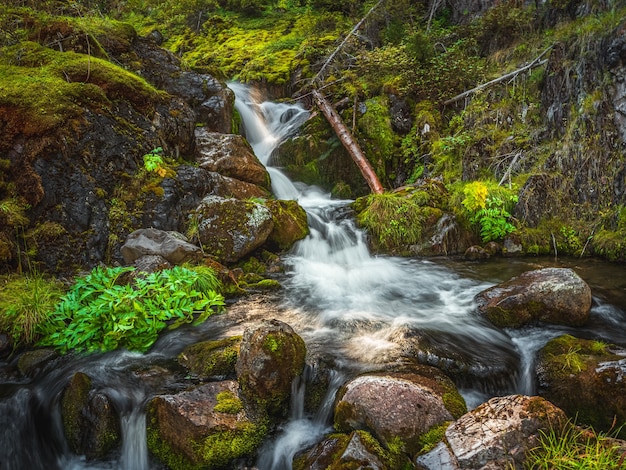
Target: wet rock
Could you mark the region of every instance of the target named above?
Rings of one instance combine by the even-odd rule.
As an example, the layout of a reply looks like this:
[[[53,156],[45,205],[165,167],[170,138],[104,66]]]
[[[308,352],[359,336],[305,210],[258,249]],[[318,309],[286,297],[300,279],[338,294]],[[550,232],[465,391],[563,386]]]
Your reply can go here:
[[[410,454],[415,453],[420,449],[419,438],[431,428],[454,419],[453,411],[458,417],[466,410],[464,402],[459,396],[450,411],[446,406],[452,404],[448,400],[451,396],[444,397],[446,393],[453,394],[456,390],[450,380],[434,369],[425,367],[423,371],[430,370],[436,378],[410,373],[398,373],[367,375],[360,376],[346,384],[339,393],[335,410],[335,426],[338,430],[345,431],[361,429],[369,431],[385,445],[391,445],[397,438],[403,443],[405,451]],[[446,391],[441,387],[441,383],[447,383]]]
[[[508,281],[480,292],[476,297],[479,313],[486,317],[495,325],[501,327],[518,327],[531,322],[538,321],[549,323],[578,326],[582,325],[587,321],[591,306],[591,289],[574,271],[568,268],[546,268],[527,272]]]
[[[27,351],[20,355],[17,364],[18,369],[24,376],[33,377],[39,373],[52,360],[59,357],[58,353],[54,350],[49,348],[42,348],[29,351]]]
[[[243,396],[258,409],[272,416],[283,417],[287,415],[292,382],[297,377],[301,375],[304,369],[306,352],[304,341],[289,325],[277,320],[265,320],[259,326],[248,328],[244,332],[240,348],[240,352],[236,365],[237,376]]]
[[[181,97],[194,110],[198,122],[211,131],[227,133],[231,132],[231,125],[234,107],[234,93],[211,75],[182,70],[179,58],[169,51],[160,47],[150,38],[137,37],[126,51],[116,51],[115,57],[132,70],[144,77],[149,82],[173,95]]]
[[[269,174],[263,165],[254,154],[253,150],[243,137],[238,135],[209,132],[205,129],[199,128],[195,130],[196,144],[196,158],[200,167],[220,174],[229,177],[250,183],[269,189],[271,187]]]
[[[280,250],[288,250],[295,242],[304,238],[309,234],[309,230],[306,213],[302,207],[296,201],[276,200],[268,200],[265,205],[269,208],[272,215],[272,219],[274,223],[274,227],[268,238],[269,242],[274,245]]]
[[[171,395],[161,395],[152,399],[147,405],[147,433],[149,450],[170,468],[204,468],[208,469],[227,468],[228,463],[235,459],[251,454],[258,447],[266,432],[265,425],[252,419],[245,409],[239,395],[237,381],[223,381],[208,383],[194,389]]]
[[[178,265],[191,260],[198,260],[201,256],[201,252],[199,247],[188,242],[183,235],[175,232],[168,232],[152,228],[146,228],[137,230],[129,235],[125,243],[120,250],[126,264],[130,264],[139,258],[146,255],[157,255],[163,258],[168,262],[174,265]]]
[[[476,260],[487,259],[491,257],[490,253],[489,253],[483,248],[477,245],[473,245],[466,250],[464,254],[465,259],[470,260]]]
[[[626,350],[597,341],[579,339],[566,334],[550,341],[540,350],[536,368],[539,385],[539,394],[561,408],[572,418],[583,424],[591,425],[599,431],[607,432],[614,428],[614,423],[626,423]]]
[[[239,345],[242,337],[232,337],[223,340],[205,341],[191,345],[186,348],[179,354],[177,359],[180,364],[201,379],[235,376],[235,367],[239,351]]]
[[[464,415],[448,427],[445,434],[448,449],[438,446],[430,452],[418,458],[417,462],[422,468],[430,470],[485,469],[523,468],[525,453],[537,445],[540,431],[563,425],[567,419],[564,412],[546,400],[539,397],[530,397],[517,395],[502,397],[496,397]]]
[[[212,188],[211,189],[210,194],[226,198],[233,197],[237,199],[249,199],[254,198],[267,199],[271,197],[271,192],[267,189],[258,185],[222,175],[214,172],[208,172],[210,175]]]
[[[10,355],[13,345],[12,347],[12,342],[10,338],[7,334],[3,333],[0,333],[0,358],[4,358]]]
[[[242,201],[231,198],[223,198],[216,196],[207,196],[197,208],[195,212],[198,222],[198,238],[202,244],[206,253],[213,255],[222,263],[231,263],[236,262],[263,244],[269,236],[274,226],[271,213],[265,206],[252,201]]]
[[[81,455],[85,455],[88,459],[96,459],[104,457],[120,443],[121,437],[121,429],[119,417],[111,401],[105,394],[93,390],[91,378],[84,373],[76,372],[62,394],[61,403],[61,409],[64,432],[68,443],[74,452]]]
[[[293,470],[324,470],[350,468],[365,468],[373,470],[383,470],[393,468],[400,468],[396,462],[391,462],[385,451],[373,437],[364,431],[355,431],[349,434],[335,434],[325,439],[308,452],[294,459]]]

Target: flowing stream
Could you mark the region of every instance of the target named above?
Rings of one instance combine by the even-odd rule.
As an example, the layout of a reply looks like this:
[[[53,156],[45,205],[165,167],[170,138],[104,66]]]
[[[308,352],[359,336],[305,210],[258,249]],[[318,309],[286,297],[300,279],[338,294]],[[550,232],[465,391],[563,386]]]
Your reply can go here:
[[[276,435],[261,448],[256,466],[261,470],[291,469],[291,460],[297,452],[319,441],[331,428],[333,396],[342,383],[361,372],[396,367],[410,359],[440,367],[454,379],[471,408],[492,396],[513,393],[533,394],[535,390],[533,367],[534,354],[550,339],[566,332],[626,345],[626,281],[622,267],[596,261],[537,259],[503,259],[479,263],[453,259],[409,259],[370,255],[364,233],[355,226],[349,200],[336,200],[318,188],[292,182],[282,171],[269,165],[272,154],[283,140],[294,133],[309,115],[298,105],[264,102],[247,87],[233,82],[237,108],[242,118],[243,132],[271,175],[273,192],[279,199],[296,199],[307,213],[311,234],[284,257],[286,267],[279,305],[246,304],[241,309],[249,319],[275,317],[291,325],[305,340],[311,364],[293,387],[290,419]],[[57,359],[24,379],[7,373],[16,363],[0,363],[0,470],[74,469],[158,470],[164,467],[152,459],[147,451],[144,406],[155,390],[176,390],[184,387],[183,376],[160,376],[158,371],[172,364],[176,355],[188,344],[240,333],[246,322],[228,320],[238,316],[237,303],[223,316],[194,328],[182,328],[162,337],[148,354],[117,352],[80,358]],[[529,327],[516,330],[497,329],[475,314],[473,298],[480,291],[523,272],[545,266],[566,266],[574,268],[591,286],[595,297],[590,324],[581,330],[564,327]],[[94,378],[94,388],[112,399],[122,416],[122,450],[104,462],[73,455],[63,437],[59,403],[61,391],[71,376],[79,370]],[[304,392],[321,363],[329,371],[327,394],[316,413],[304,412]]]

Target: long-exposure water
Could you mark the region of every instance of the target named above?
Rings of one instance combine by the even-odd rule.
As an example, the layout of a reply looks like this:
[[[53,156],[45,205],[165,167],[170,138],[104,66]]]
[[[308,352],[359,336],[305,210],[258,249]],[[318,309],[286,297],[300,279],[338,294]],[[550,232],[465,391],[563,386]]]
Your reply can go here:
[[[247,324],[268,316],[288,322],[305,340],[309,359],[306,374],[293,386],[291,419],[262,447],[256,465],[261,470],[290,469],[292,455],[318,441],[330,428],[334,393],[345,380],[361,372],[393,366],[409,358],[441,368],[454,379],[471,408],[492,396],[512,393],[535,394],[533,363],[535,354],[549,339],[564,333],[626,344],[626,280],[622,267],[594,260],[506,259],[484,262],[470,262],[455,258],[415,259],[371,255],[365,235],[355,224],[348,200],[336,200],[319,188],[292,182],[282,171],[269,165],[272,154],[283,140],[293,134],[308,117],[307,111],[295,104],[265,102],[249,88],[233,82],[237,108],[242,118],[244,134],[271,175],[273,192],[279,199],[295,199],[306,210],[311,233],[282,258],[287,268],[278,300],[245,299],[231,306],[226,314],[195,328],[183,328],[162,337],[147,354],[119,352],[60,360],[21,380],[0,378],[0,470],[44,469],[106,469],[143,470],[163,468],[147,453],[144,408],[156,388],[176,389],[176,380],[154,387],[149,380],[151,372],[168,363],[188,344],[205,339],[214,339],[240,333]],[[482,290],[528,270],[548,266],[571,266],[591,285],[594,297],[590,323],[583,329],[539,325],[510,331],[496,328],[475,313],[474,296]],[[94,377],[94,388],[110,397],[122,414],[123,442],[120,451],[105,461],[92,461],[72,454],[63,436],[59,400],[60,392],[77,370]],[[316,363],[330,366],[330,387],[319,411],[306,414],[303,403],[308,374],[315,374]],[[13,366],[8,363],[0,363],[0,371]]]

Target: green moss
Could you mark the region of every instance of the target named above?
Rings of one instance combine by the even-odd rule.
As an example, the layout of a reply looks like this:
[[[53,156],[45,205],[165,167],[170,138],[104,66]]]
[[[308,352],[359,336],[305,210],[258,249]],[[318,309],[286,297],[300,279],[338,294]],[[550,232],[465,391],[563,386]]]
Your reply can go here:
[[[259,281],[254,283],[248,283],[247,286],[248,289],[267,291],[272,291],[281,289],[283,287],[279,281],[272,279],[263,279]]]
[[[447,422],[436,426],[431,427],[426,433],[422,434],[419,438],[419,444],[418,444],[421,449],[418,454],[423,454],[428,452],[434,448],[437,444],[443,440],[446,431],[450,424],[451,423]]]
[[[606,356],[608,353],[607,345],[600,341],[596,341],[580,339],[569,335],[563,335],[548,342],[541,352],[551,370],[558,375],[578,374],[585,371],[600,357]]]
[[[235,374],[235,365],[237,360],[241,338],[239,335],[221,340],[200,342],[187,347],[184,351],[180,353],[177,359],[179,363],[188,369],[191,373],[201,377],[229,376]]]
[[[156,424],[156,417],[151,417],[152,421],[147,428],[147,435],[148,447],[153,454],[173,470],[210,470],[224,468],[233,460],[252,454],[261,443],[267,432],[267,423],[263,421],[256,423],[249,422],[243,423],[235,430],[224,431],[215,433],[191,443],[191,447],[195,449],[195,455],[192,461],[174,448],[166,441],[160,437]]]
[[[39,45],[33,42],[23,42],[16,46],[6,48],[0,58],[0,75],[4,76],[0,84],[0,116],[10,123],[10,128],[18,130],[26,136],[38,135],[62,126],[68,131],[79,124],[85,108],[105,110],[112,101],[120,99],[130,102],[140,109],[147,111],[150,104],[161,99],[163,95],[141,78],[105,60],[73,52],[59,52]]]
[[[217,403],[214,407],[214,411],[231,414],[236,414],[243,410],[243,404],[237,395],[229,391],[225,391],[217,394]]]
[[[407,250],[408,246],[420,243],[424,229],[433,225],[443,214],[440,209],[421,205],[422,196],[419,192],[414,195],[404,196],[392,193],[374,194],[367,196],[365,207],[358,215],[358,222],[371,233],[373,246],[376,250],[393,253],[401,253]]]

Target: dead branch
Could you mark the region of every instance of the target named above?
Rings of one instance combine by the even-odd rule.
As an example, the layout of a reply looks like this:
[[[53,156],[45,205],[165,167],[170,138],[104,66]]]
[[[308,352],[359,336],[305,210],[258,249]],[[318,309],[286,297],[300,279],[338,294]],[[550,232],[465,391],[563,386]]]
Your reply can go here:
[[[326,68],[333,60],[337,54],[345,45],[351,36],[355,34],[372,12],[380,6],[385,0],[379,0],[367,13],[354,27],[350,32],[324,63],[319,71],[312,81],[313,86],[317,82],[321,79]]]
[[[481,90],[482,90],[496,84],[512,78],[535,67],[538,67],[546,63],[548,59],[540,60],[552,47],[552,45],[545,50],[536,58],[528,64],[514,71],[508,73],[500,77],[477,86],[458,95],[444,102],[444,106],[454,103]]]

